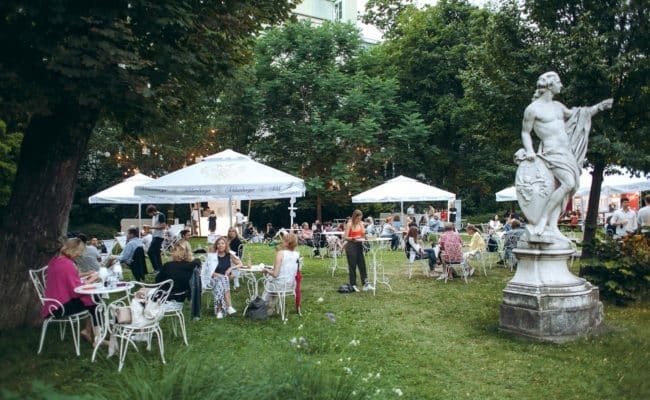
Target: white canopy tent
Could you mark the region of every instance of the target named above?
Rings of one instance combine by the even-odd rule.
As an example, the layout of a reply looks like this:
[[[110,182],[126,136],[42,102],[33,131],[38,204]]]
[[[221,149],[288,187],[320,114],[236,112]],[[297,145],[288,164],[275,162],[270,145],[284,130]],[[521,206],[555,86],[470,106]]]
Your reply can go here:
[[[186,203],[207,201],[216,199],[243,200],[292,198],[304,196],[305,190],[304,180],[255,161],[249,157],[228,149],[219,153],[206,157],[202,161],[163,176],[153,181],[136,186],[135,194],[151,198],[174,199],[173,203]],[[293,223],[293,210],[291,210],[291,222]],[[232,210],[230,210],[230,219],[232,225]]]
[[[143,196],[134,195],[135,186],[147,183],[153,181],[154,179],[141,173],[137,173],[121,182],[89,197],[88,200],[89,204],[138,204],[138,215],[139,227],[140,229],[141,213],[141,204],[143,203],[157,201],[162,203],[161,199],[154,199]]]
[[[606,196],[612,194],[628,193],[645,191],[650,190],[650,176],[641,174],[640,177],[631,176],[631,171],[627,169],[618,167],[617,169],[622,172],[622,175],[605,175],[603,181],[601,188],[601,196]],[[582,197],[588,196],[591,188],[592,179],[591,170],[584,168],[580,177],[580,185],[575,195]],[[515,187],[511,186],[496,193],[496,202],[517,201]]]
[[[455,200],[455,194],[443,190],[433,186],[427,185],[411,178],[401,176],[391,179],[380,185],[369,190],[356,195],[352,197],[352,203],[374,203],[399,202],[400,206],[401,214],[403,214],[403,203],[408,202],[431,201],[446,201]]]
[[[138,173],[121,182],[89,197],[88,200],[89,204],[140,204],[148,201],[145,197],[134,195],[135,186],[144,184],[153,181],[154,179],[143,174]]]

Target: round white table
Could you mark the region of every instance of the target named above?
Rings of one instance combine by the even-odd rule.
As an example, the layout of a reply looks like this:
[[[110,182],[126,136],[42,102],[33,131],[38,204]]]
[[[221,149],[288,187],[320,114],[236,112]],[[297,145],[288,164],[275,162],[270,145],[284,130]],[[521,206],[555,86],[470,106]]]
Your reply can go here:
[[[100,329],[100,336],[95,338],[94,349],[92,354],[91,361],[95,360],[97,350],[107,336],[109,331],[109,320],[110,316],[109,312],[110,298],[110,294],[125,292],[127,294],[135,285],[130,282],[118,282],[113,286],[107,287],[102,283],[86,284],[75,288],[74,291],[79,294],[91,295],[93,300],[97,305],[95,312],[97,321]],[[128,296],[126,296],[128,301]]]
[[[392,292],[392,288],[390,285],[389,280],[385,273],[381,251],[383,249],[390,245],[391,238],[386,238],[379,237],[375,238],[361,239],[361,241],[369,243],[369,252],[372,257],[372,264],[371,262],[372,272],[373,294],[374,296],[376,293],[377,284],[385,284]],[[379,277],[378,270],[381,269]]]
[[[258,287],[259,283],[264,280],[263,270],[273,269],[273,267],[262,263],[257,265],[243,266],[238,268],[241,277],[246,278],[247,282],[247,286],[249,294],[249,298],[246,306],[243,311],[244,316],[249,305],[255,298],[259,296],[259,291]],[[262,276],[258,278],[255,274],[262,274]]]

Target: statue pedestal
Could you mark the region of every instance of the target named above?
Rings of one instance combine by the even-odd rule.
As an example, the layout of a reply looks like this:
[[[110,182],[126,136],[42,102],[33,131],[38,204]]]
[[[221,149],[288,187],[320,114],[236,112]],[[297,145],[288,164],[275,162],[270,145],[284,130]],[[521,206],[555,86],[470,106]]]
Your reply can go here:
[[[598,289],[585,280],[575,276],[568,270],[568,261],[574,250],[569,248],[549,248],[547,243],[532,243],[520,241],[517,249],[513,250],[518,260],[518,264],[516,274],[503,291],[504,295],[500,310],[500,328],[505,331],[539,340],[560,343],[568,341],[589,333],[599,326],[603,318],[603,309]]]

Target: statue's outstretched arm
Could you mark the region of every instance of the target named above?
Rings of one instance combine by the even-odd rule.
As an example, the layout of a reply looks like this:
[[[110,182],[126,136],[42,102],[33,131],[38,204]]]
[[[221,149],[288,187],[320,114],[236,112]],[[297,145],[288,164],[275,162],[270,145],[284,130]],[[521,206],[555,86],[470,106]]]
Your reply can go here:
[[[599,112],[611,109],[613,104],[613,100],[612,98],[608,98],[595,105],[590,107],[589,110],[592,117]]]

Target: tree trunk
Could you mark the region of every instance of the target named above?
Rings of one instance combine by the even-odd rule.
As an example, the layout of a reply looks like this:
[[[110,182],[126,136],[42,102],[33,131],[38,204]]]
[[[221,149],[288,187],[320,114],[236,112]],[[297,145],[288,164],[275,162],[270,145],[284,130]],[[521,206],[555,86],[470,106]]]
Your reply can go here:
[[[322,200],[320,194],[317,194],[316,197],[316,219],[323,223],[322,216]]]
[[[598,218],[600,195],[603,179],[603,174],[605,166],[604,159],[598,158],[594,162],[594,169],[592,172],[592,182],[590,190],[589,201],[587,207],[587,212],[584,223],[584,228],[583,243],[581,259],[586,259],[592,257],[592,248],[598,227]],[[582,275],[582,271],[580,271],[580,275]]]
[[[56,252],[67,229],[67,223],[80,163],[86,152],[89,138],[98,116],[98,112],[67,104],[59,106],[52,115],[33,117],[25,131],[15,180],[0,234],[0,317],[0,331],[38,322],[40,307],[35,291],[28,274],[28,270],[43,267]]]

